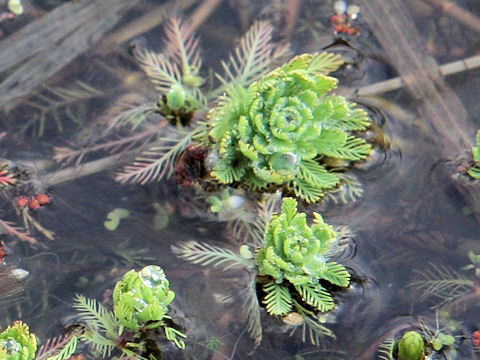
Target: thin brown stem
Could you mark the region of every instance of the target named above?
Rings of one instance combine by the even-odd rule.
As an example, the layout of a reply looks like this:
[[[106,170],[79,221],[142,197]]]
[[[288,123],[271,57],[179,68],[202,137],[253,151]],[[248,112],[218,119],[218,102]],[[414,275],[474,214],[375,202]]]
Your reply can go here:
[[[440,9],[446,14],[454,18],[461,23],[467,27],[475,31],[480,33],[480,18],[465,9],[450,1],[444,0],[425,0],[429,3],[435,7]]]
[[[365,13],[373,31],[392,64],[398,71],[407,90],[413,99],[419,103],[418,108],[426,123],[431,129],[432,134],[437,140],[446,158],[459,153],[472,146],[475,133],[472,123],[468,122],[465,109],[455,93],[447,86],[436,62],[426,51],[420,40],[422,38],[415,26],[411,17],[400,0],[358,0]]]
[[[144,33],[162,24],[165,20],[169,19],[172,13],[181,12],[185,10],[197,2],[199,0],[174,0],[176,1],[171,1],[163,5],[155,7],[155,8],[131,23],[109,36],[105,41],[106,44],[120,44],[134,37]]]
[[[396,77],[391,79],[379,82],[359,88],[356,92],[356,95],[362,96],[366,96],[377,95],[386,92],[399,89],[405,85],[401,77]],[[442,65],[439,68],[440,74],[444,76],[455,74],[480,67],[480,55],[467,58]]]
[[[301,8],[302,8],[303,0],[286,0],[284,5],[285,11],[285,26],[283,34],[286,38],[290,38],[291,35],[299,16]]]
[[[190,18],[189,23],[188,21],[190,31],[194,32],[214,11],[220,4],[224,0],[205,0],[195,11]]]

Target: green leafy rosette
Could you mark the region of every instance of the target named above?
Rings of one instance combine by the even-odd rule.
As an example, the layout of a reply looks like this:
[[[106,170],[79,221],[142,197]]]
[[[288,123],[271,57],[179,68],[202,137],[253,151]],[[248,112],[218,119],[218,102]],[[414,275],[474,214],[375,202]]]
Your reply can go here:
[[[5,360],[31,360],[35,358],[35,353],[37,348],[37,344],[35,335],[30,333],[27,325],[20,321],[15,321],[12,325],[0,333],[0,359]]]
[[[342,265],[334,262],[328,262],[323,255],[329,248],[331,241],[335,239],[337,235],[332,226],[325,223],[320,214],[314,213],[315,218],[312,226],[307,225],[306,214],[297,212],[297,201],[291,198],[284,198],[281,213],[272,217],[266,228],[264,239],[265,244],[263,248],[258,251],[256,258],[260,275],[269,275],[278,283],[282,283],[284,278],[294,285],[317,284],[321,278],[343,287],[348,286],[350,275]],[[334,279],[330,273],[333,268],[339,277]]]
[[[116,285],[113,294],[114,308],[114,312],[120,323],[126,328],[130,330],[135,331],[142,327],[151,328],[156,328],[163,325],[163,319],[167,316],[168,306],[174,299],[175,293],[169,289],[169,282],[166,278],[164,271],[158,266],[153,265],[149,265],[138,271],[132,270],[126,273],[120,281]]]
[[[221,183],[227,184],[238,183],[253,190],[265,188],[282,186],[309,202],[318,201],[326,192],[338,186],[340,178],[325,162],[330,157],[343,164],[364,159],[370,154],[371,146],[355,134],[359,131],[365,130],[370,124],[367,113],[341,96],[328,94],[337,86],[337,79],[326,75],[343,63],[338,55],[322,53],[300,55],[251,84],[248,89],[231,87],[209,114],[210,127],[209,138],[215,142],[214,153],[219,156],[211,171],[211,176]]]

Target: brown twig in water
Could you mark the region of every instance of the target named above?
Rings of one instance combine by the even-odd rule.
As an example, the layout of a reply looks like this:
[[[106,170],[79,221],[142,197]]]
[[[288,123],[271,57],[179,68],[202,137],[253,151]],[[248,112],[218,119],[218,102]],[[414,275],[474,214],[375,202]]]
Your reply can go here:
[[[0,263],[0,300],[4,300],[6,298],[11,297],[18,294],[22,291],[22,281],[15,277],[14,273],[15,269],[14,267],[2,265]]]
[[[283,34],[287,39],[290,38],[291,34],[298,19],[299,15],[301,9],[303,4],[303,0],[286,0],[284,7],[286,13],[285,16],[285,26]]]
[[[398,89],[404,86],[404,83],[401,77],[396,77],[391,79],[379,82],[359,88],[355,93],[356,95],[363,96],[378,95],[378,94]],[[456,61],[446,64],[440,66],[439,69],[441,75],[445,76],[462,72],[480,67],[480,55],[475,56]]]
[[[157,7],[151,11],[140,17],[131,23],[120,29],[108,37],[105,41],[107,45],[111,43],[116,44],[120,44],[138,35],[142,34],[163,23],[163,22],[171,17],[171,15],[185,10],[197,2],[199,0],[174,0]]]
[[[50,240],[54,240],[54,233],[44,227],[36,220],[30,215],[28,207],[21,209],[22,215],[25,227],[28,229],[30,225],[34,227],[36,229],[48,239]]]
[[[220,4],[224,0],[205,0],[195,11],[190,18],[188,22],[190,31],[194,32],[212,13]]]
[[[68,2],[56,8],[39,19],[29,24],[4,40],[0,44],[0,51],[3,55],[0,59],[0,72],[11,71],[8,75],[0,84],[0,107],[16,98],[27,95],[37,86],[56,73],[103,38],[112,28],[127,10],[133,6],[139,0],[87,0],[76,2]]]
[[[431,130],[433,136],[438,140],[445,157],[451,157],[452,153],[457,154],[472,146],[475,133],[473,125],[467,121],[466,111],[457,96],[445,83],[438,66],[433,58],[427,54],[420,40],[422,38],[415,27],[411,18],[400,0],[358,0],[364,11],[374,33],[393,65],[399,73],[407,90],[413,99],[419,103],[418,108]]]
[[[442,10],[446,14],[454,18],[461,23],[467,27],[477,32],[480,32],[480,18],[478,17],[454,3],[450,1],[444,0],[425,0],[433,6]]]
[[[28,230],[22,230],[22,229],[15,226],[10,222],[5,221],[0,219],[0,227],[4,234],[6,234],[17,237],[20,240],[28,242],[32,244],[36,244],[37,240],[29,234]]]

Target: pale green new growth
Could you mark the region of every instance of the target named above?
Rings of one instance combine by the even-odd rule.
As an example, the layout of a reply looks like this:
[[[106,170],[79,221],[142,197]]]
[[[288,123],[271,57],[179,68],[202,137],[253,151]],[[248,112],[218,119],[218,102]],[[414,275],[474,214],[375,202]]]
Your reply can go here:
[[[309,226],[306,221],[306,214],[297,212],[297,201],[291,198],[284,198],[281,213],[272,217],[265,230],[264,247],[258,250],[256,258],[259,274],[271,276],[280,286],[288,286],[288,283],[292,284],[305,303],[322,312],[332,310],[335,306],[332,296],[328,292],[319,282],[321,280],[329,282],[334,285],[342,287],[348,287],[350,280],[350,275],[343,265],[327,261],[325,254],[328,250],[331,242],[335,239],[337,235],[331,226],[325,223],[320,215],[315,213],[314,225]],[[267,294],[264,301],[268,309],[284,309],[283,314],[291,310],[290,300],[286,297],[270,296],[268,289],[279,291],[274,287],[263,288]]]
[[[424,341],[421,335],[416,331],[412,330],[407,332],[398,340],[397,344],[397,348],[398,360],[421,360],[424,356]]]
[[[259,250],[256,257],[260,275],[269,275],[279,283],[286,280],[295,285],[316,284],[321,278],[339,286],[346,287],[349,283],[350,275],[343,266],[333,262],[327,262],[323,256],[328,249],[330,244],[336,237],[333,227],[325,223],[321,215],[314,213],[315,217],[313,226],[308,226],[306,219],[306,214],[297,212],[297,201],[291,198],[284,198],[281,213],[272,217],[265,231],[265,241],[264,248]]]
[[[254,190],[282,186],[309,202],[315,202],[322,198],[327,191],[335,189],[340,184],[340,178],[327,162],[329,158],[343,164],[334,170],[340,170],[348,163],[364,159],[369,155],[371,147],[364,139],[357,137],[356,133],[367,129],[370,123],[367,113],[341,96],[329,94],[337,85],[337,79],[326,75],[343,63],[340,56],[327,53],[298,55],[289,62],[265,75],[245,88],[240,86],[230,86],[208,115],[210,128],[209,137],[214,141],[213,150],[219,155],[211,173],[211,177],[224,184],[240,183],[244,187]]]
[[[149,265],[138,271],[132,270],[126,273],[121,280],[117,282],[113,294],[113,312],[108,310],[95,300],[88,299],[80,295],[76,296],[74,306],[77,310],[84,329],[80,334],[74,335],[61,351],[52,360],[63,359],[65,353],[74,353],[78,340],[83,341],[90,345],[92,352],[97,356],[105,357],[110,355],[115,348],[119,348],[124,354],[135,359],[145,359],[137,353],[144,348],[144,341],[143,337],[147,330],[163,327],[167,339],[171,341],[179,348],[185,349],[185,342],[180,338],[186,338],[185,334],[178,330],[166,325],[164,319],[171,319],[168,315],[168,307],[175,297],[174,292],[169,289],[169,283],[163,271],[159,266]],[[129,341],[119,347],[120,341],[124,335],[125,328],[130,331]]]
[[[185,113],[192,112],[196,110],[204,110],[206,107],[206,100],[199,88],[204,83],[204,79],[198,74],[201,67],[201,60],[198,50],[198,40],[194,38],[187,25],[176,19],[171,19],[165,30],[167,40],[165,52],[159,53],[138,50],[136,54],[141,66],[157,89],[165,97],[161,97],[158,104],[160,112],[167,117],[175,117],[174,113],[181,110]]]

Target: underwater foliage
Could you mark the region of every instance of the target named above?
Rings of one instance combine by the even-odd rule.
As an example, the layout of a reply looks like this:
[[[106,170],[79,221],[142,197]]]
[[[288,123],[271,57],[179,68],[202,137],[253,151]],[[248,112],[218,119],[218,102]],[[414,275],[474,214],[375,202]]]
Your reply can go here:
[[[15,321],[11,326],[7,327],[4,331],[0,333],[0,359],[7,360],[31,360],[35,358],[35,353],[37,349],[37,343],[35,335],[29,332],[29,327],[21,321]]]
[[[236,86],[230,86],[208,115],[209,137],[214,143],[212,150],[218,156],[210,175],[222,184],[238,183],[253,190],[282,186],[309,202],[315,202],[322,198],[327,191],[339,186],[340,178],[332,169],[344,167],[351,162],[364,159],[370,154],[371,146],[355,133],[364,130],[371,124],[366,112],[341,96],[329,94],[337,85],[337,79],[326,75],[338,68],[342,63],[341,56],[328,53],[316,53],[299,55],[249,85],[247,89]],[[343,164],[332,167],[327,159],[334,159],[336,164]]]

